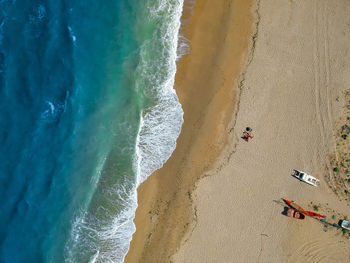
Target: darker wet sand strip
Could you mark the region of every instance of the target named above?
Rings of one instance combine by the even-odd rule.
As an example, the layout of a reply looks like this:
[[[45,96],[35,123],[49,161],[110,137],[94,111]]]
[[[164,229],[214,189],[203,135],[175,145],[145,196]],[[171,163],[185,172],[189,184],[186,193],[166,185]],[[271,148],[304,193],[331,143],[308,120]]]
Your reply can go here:
[[[254,17],[255,1],[249,0],[225,0],[219,1],[197,0],[192,15],[190,9],[183,15],[191,21],[180,30],[185,33],[185,37],[191,41],[189,54],[183,57],[178,63],[175,83],[175,87],[184,111],[184,123],[173,154],[166,164],[147,179],[138,189],[138,200],[139,206],[136,212],[135,224],[137,229],[134,235],[129,252],[126,257],[125,262],[170,262],[170,258],[177,250],[184,236],[192,227],[196,217],[192,202],[192,194],[197,180],[203,176],[205,172],[209,170],[227,142],[227,137],[234,123],[234,118],[238,103],[240,91],[239,86],[246,60],[252,43],[255,28]]]

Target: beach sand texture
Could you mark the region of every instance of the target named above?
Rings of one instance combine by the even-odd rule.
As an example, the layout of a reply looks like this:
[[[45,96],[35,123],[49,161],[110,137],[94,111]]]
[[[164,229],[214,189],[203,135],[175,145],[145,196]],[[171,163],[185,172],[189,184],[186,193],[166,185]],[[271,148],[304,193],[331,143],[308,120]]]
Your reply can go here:
[[[174,262],[350,262],[349,240],[342,236],[341,231],[331,228],[325,233],[321,223],[310,218],[300,221],[282,216],[283,206],[279,200],[282,198],[291,199],[312,211],[309,203],[313,201],[330,207],[341,214],[350,216],[349,208],[344,200],[340,201],[327,186],[324,177],[328,172],[325,167],[328,153],[334,150],[333,126],[342,111],[343,103],[340,98],[343,91],[350,88],[350,15],[350,6],[348,1],[297,1],[261,0],[259,6],[259,26],[253,59],[246,71],[234,133],[231,139],[231,146],[224,151],[218,161],[218,165],[225,162],[231,151],[235,151],[223,169],[213,169],[210,176],[201,180],[196,190],[197,222],[193,232],[177,253]],[[320,187],[314,188],[291,177],[292,169],[299,169],[307,171],[321,180]],[[239,138],[246,125],[252,127],[255,137],[248,144]]]
[[[165,166],[150,177],[139,189],[139,205],[135,220],[137,229],[125,262],[350,262],[349,240],[344,237],[338,229],[328,228],[327,233],[319,221],[308,218],[301,220],[291,219],[281,214],[284,208],[280,198],[294,200],[308,210],[313,210],[310,202],[321,204],[321,212],[327,213],[328,219],[333,209],[339,215],[350,215],[348,203],[340,200],[328,186],[324,178],[330,172],[327,166],[327,155],[335,149],[333,125],[339,119],[344,107],[342,92],[350,88],[350,6],[347,0],[309,0],[305,1],[287,0],[235,1],[231,0],[213,1],[197,0],[191,22],[186,26],[186,36],[191,42],[191,52],[179,62],[175,86],[185,112],[183,129],[178,141],[178,146]],[[303,170],[322,180],[319,188],[314,188],[291,177],[292,169]],[[253,127],[254,138],[247,143],[240,138],[246,126]]]

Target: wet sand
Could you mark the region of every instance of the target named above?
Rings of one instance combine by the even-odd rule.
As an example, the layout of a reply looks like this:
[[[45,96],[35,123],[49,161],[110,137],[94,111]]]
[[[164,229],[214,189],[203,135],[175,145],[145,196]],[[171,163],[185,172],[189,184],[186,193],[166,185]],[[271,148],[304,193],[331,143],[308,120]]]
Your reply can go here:
[[[179,246],[185,233],[192,229],[195,218],[192,196],[196,181],[204,175],[213,165],[220,152],[227,143],[227,133],[232,129],[239,96],[239,85],[254,30],[253,16],[254,8],[252,1],[240,0],[227,0],[217,1],[197,0],[193,10],[185,9],[184,19],[188,22],[181,30],[190,41],[190,52],[179,61],[176,76],[175,87],[184,111],[184,122],[181,133],[177,142],[177,147],[173,154],[166,164],[143,183],[138,190],[138,206],[135,222],[137,230],[133,237],[130,249],[124,262],[168,262]]]

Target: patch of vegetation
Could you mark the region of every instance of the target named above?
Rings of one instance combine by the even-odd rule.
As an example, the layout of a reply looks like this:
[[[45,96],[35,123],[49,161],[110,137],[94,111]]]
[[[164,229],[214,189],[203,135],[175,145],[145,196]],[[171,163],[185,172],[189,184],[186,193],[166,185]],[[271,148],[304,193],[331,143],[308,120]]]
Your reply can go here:
[[[339,168],[337,167],[336,167],[332,170],[335,172],[339,172]]]
[[[340,136],[345,140],[347,139],[347,134],[343,134],[343,135]]]
[[[313,208],[315,211],[319,211],[320,206],[318,205],[313,205]]]

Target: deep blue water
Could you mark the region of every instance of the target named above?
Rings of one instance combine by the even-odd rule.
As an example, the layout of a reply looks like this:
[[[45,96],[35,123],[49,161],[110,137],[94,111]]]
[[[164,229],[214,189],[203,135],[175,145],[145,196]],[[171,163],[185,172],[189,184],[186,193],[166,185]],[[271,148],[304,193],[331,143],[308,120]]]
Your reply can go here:
[[[135,49],[136,43],[131,37],[130,26],[132,7],[125,1],[106,1],[100,3],[85,1],[2,1],[0,5],[1,38],[0,47],[1,55],[0,112],[0,137],[2,148],[0,152],[0,203],[1,211],[0,222],[1,262],[62,262],[65,242],[68,238],[73,214],[88,198],[87,193],[91,187],[90,180],[99,157],[99,149],[108,139],[118,145],[118,138],[102,130],[112,129],[114,124],[110,119],[118,120],[119,109],[133,94],[122,75],[121,65],[128,55]],[[107,106],[113,100],[115,104]],[[101,140],[100,136],[108,136]],[[134,122],[138,119],[136,114]]]
[[[153,171],[161,166],[173,151],[182,123],[182,111],[172,87],[175,70],[175,58],[179,12],[182,7],[182,1],[149,0],[141,2],[134,0],[106,0],[102,1],[82,0],[0,0],[0,248],[0,262],[122,262],[134,229],[132,221],[136,205],[136,186]]]

